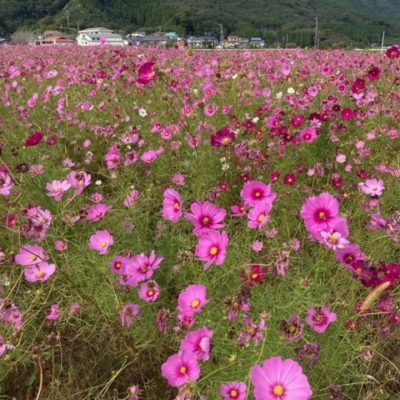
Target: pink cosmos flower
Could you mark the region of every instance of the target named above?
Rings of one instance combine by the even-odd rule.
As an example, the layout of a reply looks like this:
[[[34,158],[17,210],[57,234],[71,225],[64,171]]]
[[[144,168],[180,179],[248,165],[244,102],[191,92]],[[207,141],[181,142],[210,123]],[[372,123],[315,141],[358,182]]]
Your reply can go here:
[[[315,308],[309,308],[308,313],[306,320],[307,324],[317,333],[324,333],[332,323],[336,321],[337,317],[336,313],[332,312],[328,307],[324,306],[320,311]]]
[[[209,301],[207,298],[207,288],[202,285],[189,285],[186,289],[179,294],[178,301],[178,310],[180,314],[191,317],[198,313],[202,311],[203,307],[207,305]]]
[[[333,196],[328,193],[323,193],[318,196],[309,197],[306,201],[301,210],[301,215],[308,230],[310,233],[317,231],[328,230],[332,227],[332,223],[339,217],[339,202]]]
[[[125,257],[120,256],[116,256],[110,263],[110,267],[113,273],[117,275],[126,275],[126,267],[129,262],[129,259]]]
[[[68,243],[64,241],[60,240],[56,240],[55,243],[55,249],[58,251],[63,252],[67,250],[68,248]]]
[[[89,248],[95,250],[99,252],[99,254],[104,255],[108,253],[109,252],[109,248],[114,245],[114,243],[113,236],[106,230],[102,230],[104,231],[96,231],[90,238],[89,244]]]
[[[258,365],[252,367],[251,376],[254,387],[254,392],[255,400],[309,400],[313,393],[307,378],[300,365],[291,359],[284,360],[279,357],[273,357],[266,360],[262,367]]]
[[[48,315],[46,315],[46,319],[50,321],[55,321],[59,319],[60,317],[61,309],[59,305],[58,304],[54,304],[50,307],[50,311]]]
[[[224,227],[223,221],[226,215],[226,210],[219,208],[212,203],[208,202],[199,202],[195,201],[197,202],[192,203],[191,208],[192,213],[185,213],[185,218],[193,223],[195,228],[193,232],[195,235],[199,236],[211,230],[216,230]]]
[[[14,185],[11,178],[7,173],[0,171],[0,195],[1,195],[5,197],[9,196],[12,188]]]
[[[143,153],[143,154],[140,158],[144,163],[149,164],[153,163],[158,158],[159,154],[154,150],[150,150]]]
[[[251,209],[248,213],[248,227],[251,229],[256,229],[260,230],[267,224],[270,219],[269,212],[271,211],[272,207],[272,203],[266,202],[267,203],[262,203],[257,205]]]
[[[162,216],[173,223],[177,223],[183,214],[182,208],[183,204],[180,194],[176,190],[172,189],[166,189],[164,192],[163,207]]]
[[[345,267],[350,268],[352,264],[359,260],[364,260],[366,259],[366,255],[362,252],[359,246],[355,244],[349,244],[343,249],[339,249],[341,250],[336,251],[336,257]]]
[[[227,248],[229,241],[228,235],[225,231],[221,233],[217,231],[211,230],[201,235],[198,243],[195,250],[195,253],[198,259],[205,262],[204,269],[206,270],[214,263],[219,266],[224,263],[227,255]]]
[[[176,174],[172,176],[172,182],[177,185],[180,186],[184,186],[185,184],[185,176],[181,174]]]
[[[46,254],[44,249],[42,247],[38,246],[25,245],[20,248],[19,253],[15,257],[15,262],[19,265],[24,266],[24,267],[38,264],[45,261],[49,258]]]
[[[244,400],[246,399],[247,391],[247,385],[243,382],[233,382],[229,383],[223,384],[220,387],[219,394],[226,400]]]
[[[378,179],[368,179],[364,182],[361,182],[359,185],[360,190],[365,194],[369,195],[372,197],[378,197],[382,195],[385,188],[384,182],[382,179],[376,180]]]
[[[159,267],[164,259],[164,257],[157,257],[156,252],[152,251],[149,256],[148,256],[143,253],[137,256],[132,257],[127,260],[129,260],[126,266],[126,273],[128,276],[128,285],[132,287],[136,287],[138,283],[147,280],[151,278],[154,273]]]
[[[262,182],[258,181],[249,181],[244,185],[242,190],[240,194],[246,205],[253,206],[260,204],[268,203],[272,205],[272,204],[276,198],[276,193],[272,192],[272,188],[270,184],[266,184]]]
[[[121,160],[122,157],[120,152],[115,145],[112,145],[105,156],[104,159],[106,162],[107,168],[111,170],[119,167]]]
[[[195,357],[190,353],[185,352],[181,354],[175,354],[169,357],[167,361],[161,366],[162,375],[167,379],[169,384],[174,387],[180,387],[190,382],[198,380],[200,376],[201,371],[198,363]]]
[[[233,216],[237,217],[241,217],[246,215],[246,206],[243,204],[237,204],[233,206],[232,205],[231,209]]]
[[[208,361],[210,357],[211,346],[211,342],[214,332],[206,327],[203,327],[195,331],[188,333],[184,339],[182,340],[180,350],[183,352],[192,353],[194,357],[198,360],[204,361]]]
[[[71,187],[70,183],[66,180],[62,181],[55,180],[50,183],[47,184],[47,190],[49,191],[48,196],[54,197],[54,198],[58,203],[62,199],[67,190]]]
[[[314,128],[306,128],[300,133],[300,137],[302,141],[310,144],[314,142],[316,139],[318,135],[317,134],[317,130]]]
[[[105,204],[99,203],[101,204],[96,204],[91,207],[88,212],[86,218],[88,221],[97,222],[104,218],[112,207]]]
[[[149,280],[141,285],[140,288],[139,293],[139,297],[143,300],[147,302],[153,302],[157,301],[158,298],[160,293],[160,289],[156,282],[153,280]]]
[[[73,189],[75,190],[75,194],[78,195],[82,194],[85,188],[89,186],[91,182],[91,175],[87,173],[84,171],[72,171],[69,175],[67,179]]]
[[[6,343],[5,338],[2,336],[0,336],[0,358],[5,356],[9,350],[13,350],[15,348],[13,345]]]
[[[34,265],[28,266],[25,270],[25,271],[24,275],[26,280],[33,283],[38,281],[40,282],[44,282],[48,280],[54,273],[57,267],[53,264],[49,264],[45,262],[41,262],[41,263]]]
[[[150,84],[150,82],[151,82],[156,79],[157,75],[155,68],[155,63],[153,62],[146,62],[140,67],[138,71],[139,75],[137,82],[141,84],[146,86]]]
[[[134,319],[140,319],[140,314],[141,314],[139,305],[133,304],[128,304],[123,307],[123,308],[119,313],[122,325],[128,327],[128,328],[132,326]]]
[[[337,231],[332,230],[328,231],[321,231],[320,234],[321,235],[323,244],[330,249],[334,251],[342,249],[345,249],[350,242],[339,232]]]
[[[140,197],[140,195],[139,191],[134,189],[135,190],[132,190],[130,194],[125,198],[124,202],[124,206],[127,208],[132,208],[138,201]]]

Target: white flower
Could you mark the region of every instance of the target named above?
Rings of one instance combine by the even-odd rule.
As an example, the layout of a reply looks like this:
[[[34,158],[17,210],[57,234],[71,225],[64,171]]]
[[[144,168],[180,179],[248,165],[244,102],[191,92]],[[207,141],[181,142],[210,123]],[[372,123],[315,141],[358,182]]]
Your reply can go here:
[[[283,94],[281,91],[275,94],[277,95],[276,96],[275,95],[276,99],[281,99],[283,95]]]
[[[96,180],[95,183],[95,185],[100,186],[102,183],[102,181],[100,180]]]
[[[229,169],[230,168],[229,164],[225,163],[223,163],[221,167],[222,171],[225,171]]]
[[[138,111],[139,115],[143,118],[147,116],[147,112],[144,108],[140,108]]]
[[[238,74],[234,74],[232,77],[233,81],[234,80],[238,78]]]
[[[260,117],[254,117],[252,120],[252,122],[256,124],[257,122],[258,124],[259,118]]]
[[[291,95],[296,93],[294,88],[290,87],[287,89],[287,93]]]

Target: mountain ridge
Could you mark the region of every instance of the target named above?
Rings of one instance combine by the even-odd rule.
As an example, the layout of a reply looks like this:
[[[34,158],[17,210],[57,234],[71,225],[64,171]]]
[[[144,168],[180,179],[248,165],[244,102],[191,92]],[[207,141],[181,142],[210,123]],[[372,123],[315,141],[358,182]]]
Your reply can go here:
[[[139,0],[24,0],[0,0],[0,34],[9,34],[19,29],[30,29],[38,32],[48,29],[59,29],[72,32],[89,26],[102,25],[127,33],[141,29],[148,31],[156,30],[173,31],[187,35],[202,35],[207,32],[218,36],[222,22],[225,34],[235,34],[245,36],[262,36],[269,45],[281,45],[282,41],[304,47],[313,45],[315,19],[318,15],[320,28],[320,42],[322,46],[342,46],[349,43],[370,45],[374,43],[379,43],[382,32],[386,31],[388,41],[397,42],[400,37],[400,13],[399,0],[311,0]]]

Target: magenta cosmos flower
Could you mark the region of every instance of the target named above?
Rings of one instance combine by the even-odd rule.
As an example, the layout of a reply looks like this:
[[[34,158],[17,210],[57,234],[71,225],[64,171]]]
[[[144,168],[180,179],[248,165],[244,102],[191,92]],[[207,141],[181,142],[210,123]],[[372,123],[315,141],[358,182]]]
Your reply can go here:
[[[194,227],[195,228],[193,232],[198,236],[199,236],[211,230],[216,230],[224,227],[223,221],[226,215],[226,210],[219,208],[212,203],[208,202],[199,202],[195,201],[197,202],[192,203],[191,208],[192,213],[185,213],[185,218],[193,223]]]
[[[318,135],[316,129],[312,128],[306,128],[300,133],[300,137],[302,141],[307,143],[310,144],[314,142],[317,138]]]
[[[223,384],[220,387],[219,394],[226,400],[244,400],[246,399],[247,389],[247,385],[243,382],[233,382],[229,383]]]
[[[179,313],[185,316],[192,316],[197,313],[200,313],[205,305],[207,305],[209,301],[207,298],[207,288],[202,285],[189,285],[184,291],[179,294],[178,301],[178,309]]]
[[[25,279],[29,282],[44,282],[48,280],[54,273],[57,267],[53,264],[49,264],[45,262],[41,262],[41,263],[34,265],[28,266],[25,270]]]
[[[98,231],[90,237],[89,245],[89,249],[90,248],[99,252],[99,254],[104,255],[108,253],[109,252],[109,248],[114,245],[114,243],[113,236],[106,230],[102,230],[104,231]]]
[[[260,230],[267,224],[270,219],[269,212],[271,211],[272,207],[272,203],[267,202],[265,203],[259,204],[257,205],[249,211],[248,216],[248,227],[251,229],[256,229]]]
[[[157,75],[154,64],[154,62],[147,62],[140,67],[138,71],[139,73],[139,77],[137,81],[139,83],[146,86],[147,85],[152,81],[156,79]]]
[[[128,276],[128,285],[132,287],[136,287],[138,283],[147,280],[151,278],[155,271],[159,268],[161,264],[165,257],[157,257],[157,256],[153,249],[148,257],[145,253],[129,258],[125,269]]]
[[[283,360],[281,357],[273,357],[266,360],[261,368],[258,364],[252,368],[251,376],[254,387],[254,395],[256,400],[307,400],[311,398],[313,392],[307,378],[299,364],[290,359]]]
[[[235,133],[228,128],[224,128],[215,134],[211,136],[211,145],[214,147],[220,147],[227,146],[233,142],[236,138],[236,137]]]
[[[176,190],[172,189],[166,189],[164,192],[163,207],[162,216],[173,223],[177,223],[183,214],[182,208],[183,204],[180,194]]]
[[[328,231],[335,228],[334,224],[336,224],[339,218],[339,203],[336,198],[328,193],[323,193],[318,196],[309,197],[306,201],[301,210],[301,215],[308,230],[311,234],[322,231],[323,230]]]
[[[206,327],[203,327],[195,331],[188,333],[181,343],[181,351],[191,353],[195,356],[196,359],[203,361],[208,361],[210,356],[211,348],[211,342],[214,332]]]
[[[161,366],[162,375],[167,379],[169,384],[174,387],[180,387],[184,385],[189,382],[196,381],[200,376],[200,368],[198,363],[196,359],[192,353],[183,352],[182,354],[175,354],[169,357],[167,361]]]
[[[204,269],[206,270],[214,263],[219,266],[224,263],[227,255],[227,248],[229,241],[228,235],[225,231],[221,233],[217,231],[210,231],[200,236],[199,242],[196,247],[195,253],[198,259],[205,262]]]
[[[250,181],[245,184],[240,194],[246,205],[252,206],[256,206],[256,205],[268,203],[272,204],[276,198],[276,194],[273,192],[270,184],[266,184],[262,182],[258,181]]]
[[[324,306],[320,311],[315,308],[309,308],[308,313],[306,320],[307,324],[317,333],[324,333],[332,323],[336,321],[337,317],[336,313],[332,312],[328,307]]]

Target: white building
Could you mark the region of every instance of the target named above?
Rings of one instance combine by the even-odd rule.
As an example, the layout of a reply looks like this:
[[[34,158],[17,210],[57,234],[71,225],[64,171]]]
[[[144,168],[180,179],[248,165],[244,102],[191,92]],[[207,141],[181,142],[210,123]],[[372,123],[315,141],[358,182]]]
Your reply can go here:
[[[98,27],[93,28],[89,28],[78,32],[77,41],[78,45],[85,46],[95,46],[103,44],[123,46],[128,44],[122,37],[121,35],[114,33],[114,31],[106,28]]]

